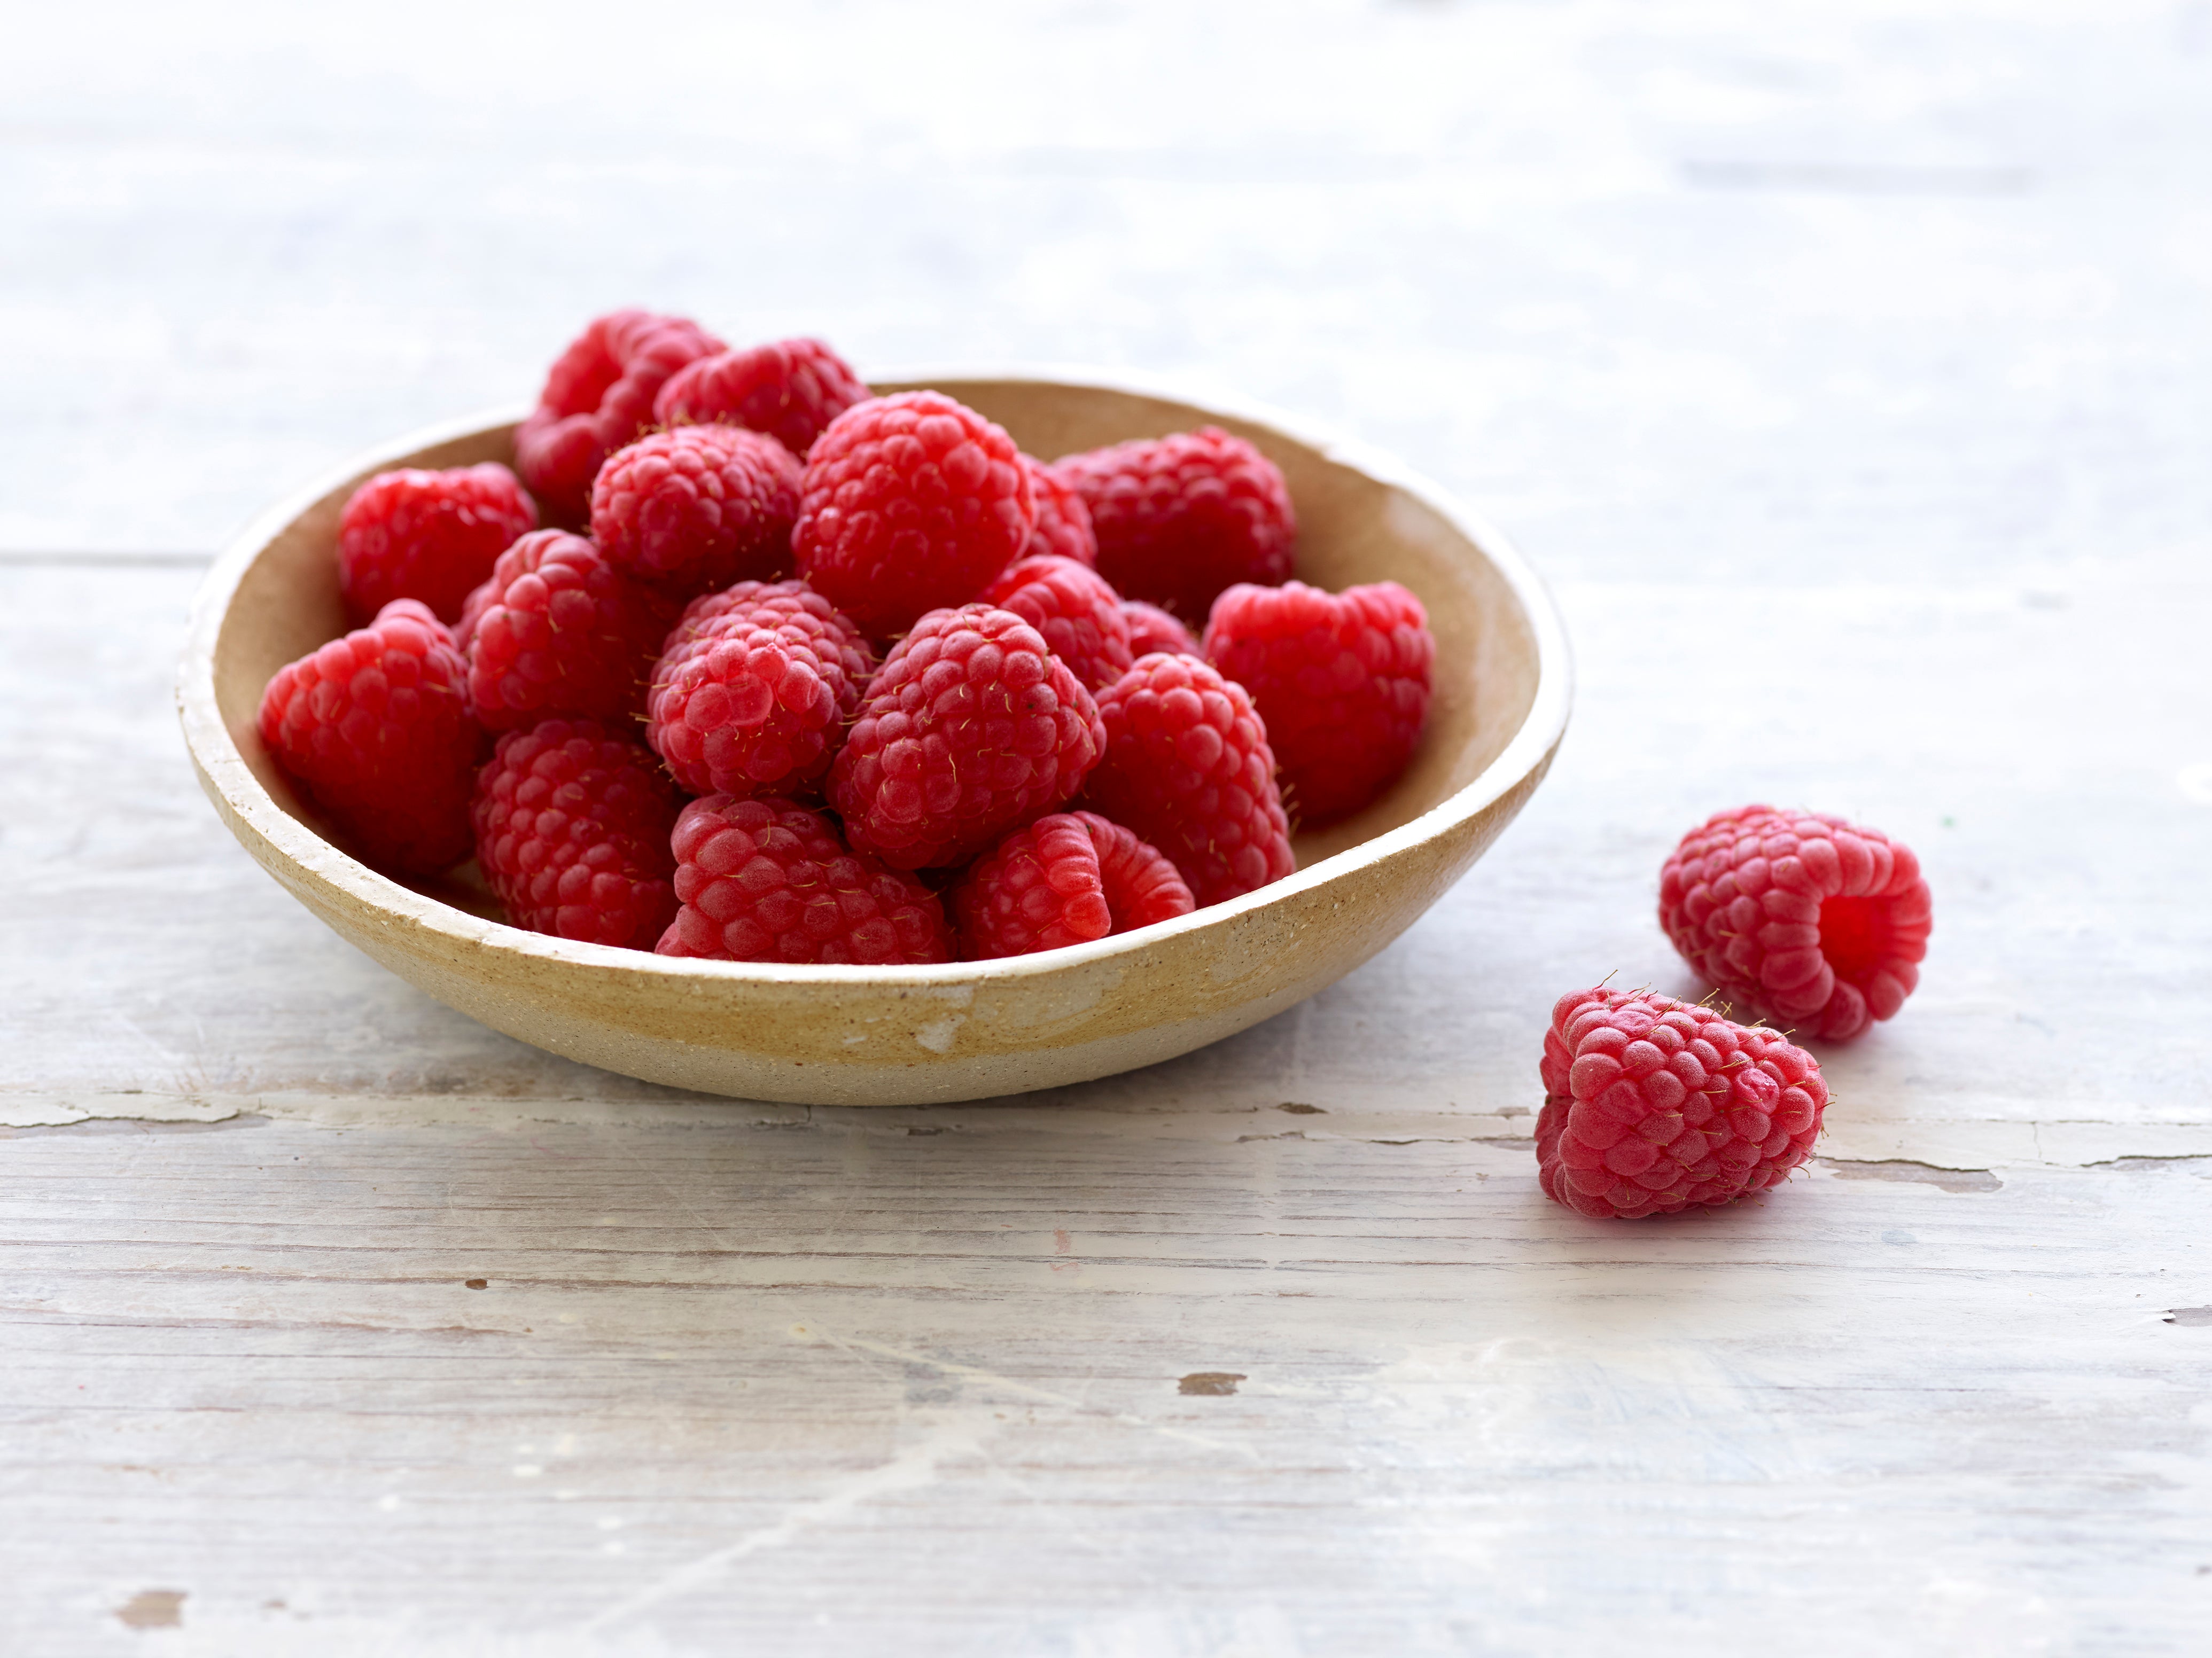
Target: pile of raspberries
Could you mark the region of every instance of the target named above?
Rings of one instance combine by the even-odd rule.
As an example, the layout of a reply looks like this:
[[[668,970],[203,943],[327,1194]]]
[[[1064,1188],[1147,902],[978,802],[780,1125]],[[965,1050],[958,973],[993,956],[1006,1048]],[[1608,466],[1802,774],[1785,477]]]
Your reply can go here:
[[[629,310],[596,319],[560,357],[515,441],[515,465],[378,474],[343,508],[337,552],[340,588],[356,629],[278,671],[264,690],[258,729],[281,767],[368,862],[397,874],[437,877],[472,859],[515,926],[680,957],[795,963],[907,964],[1007,957],[1090,942],[1237,897],[1292,873],[1291,823],[1338,820],[1372,803],[1403,771],[1421,738],[1435,647],[1420,601],[1392,581],[1329,593],[1292,580],[1297,523],[1282,474],[1252,443],[1212,427],[1041,462],[980,413],[933,391],[877,397],[827,345],[799,338],[738,351],[684,319]]]

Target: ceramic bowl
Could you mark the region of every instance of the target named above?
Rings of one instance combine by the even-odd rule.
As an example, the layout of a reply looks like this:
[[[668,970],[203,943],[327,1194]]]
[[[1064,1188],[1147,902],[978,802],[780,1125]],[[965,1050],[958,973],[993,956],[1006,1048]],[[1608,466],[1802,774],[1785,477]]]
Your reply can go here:
[[[1547,594],[1502,537],[1383,455],[1309,434],[1270,413],[1180,398],[1117,374],[969,372],[886,377],[878,388],[938,387],[1001,423],[1029,452],[1044,457],[1216,423],[1250,439],[1285,472],[1299,519],[1298,576],[1328,589],[1389,578],[1412,588],[1426,605],[1438,643],[1435,699],[1419,752],[1394,789],[1358,817],[1297,837],[1296,875],[1245,897],[1121,936],[1028,957],[898,969],[703,963],[568,941],[506,926],[479,887],[395,881],[356,860],[292,791],[255,732],[262,688],[277,668],[344,631],[333,556],[338,518],[350,491],[376,471],[511,460],[514,414],[421,432],[365,456],[265,515],[219,558],[198,597],[179,679],[179,716],[201,781],[227,826],[276,880],[340,935],[430,995],[493,1028],[562,1055],[641,1078],[730,1096],[822,1104],[902,1104],[1001,1096],[1109,1075],[1185,1054],[1293,1006],[1375,955],[1443,895],[1510,822],[1542,779],[1569,715],[1571,676],[1563,632]]]

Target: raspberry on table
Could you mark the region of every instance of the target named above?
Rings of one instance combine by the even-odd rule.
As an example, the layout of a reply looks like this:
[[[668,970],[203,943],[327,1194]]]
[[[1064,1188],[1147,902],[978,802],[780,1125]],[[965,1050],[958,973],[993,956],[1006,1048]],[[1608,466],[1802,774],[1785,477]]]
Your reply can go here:
[[[957,865],[987,850],[1007,833],[1060,806],[1075,794],[1103,750],[1104,734],[1093,697],[1027,622],[1009,611],[979,604],[930,612],[890,651],[865,694],[854,724],[832,765],[828,793],[854,846],[901,870]]]
[[[1097,699],[1107,736],[1106,753],[1086,782],[1083,803],[1131,829],[1175,862],[1200,907],[1225,901],[1290,876],[1296,867],[1266,729],[1244,689],[1197,657],[1154,653],[1143,658]]]
[[[1881,833],[1829,815],[1787,811],[1756,804],[1718,813],[1684,837],[1662,869],[1660,922],[1682,957],[1733,1005],[1827,1041],[1844,1041],[1894,1015],[1917,985],[1932,924],[1931,893],[1912,852]]]
[[[588,720],[556,719],[505,734],[478,775],[470,811],[479,866],[515,926],[574,940],[651,950],[676,914],[671,838],[683,801],[652,755],[631,738]]]
[[[471,591],[488,577],[497,556],[519,537],[538,527],[537,507],[509,469],[495,462],[438,471],[404,469],[376,474],[352,494],[341,516],[338,548],[339,585],[349,619],[361,625],[396,598],[417,598],[447,624],[455,623]]]
[[[1169,612],[1144,601],[1124,599],[1121,606],[1129,626],[1131,648],[1133,657],[1158,653],[1177,653],[1203,658],[1203,652],[1199,642],[1182,622]]]
[[[973,865],[951,894],[963,959],[981,960],[1031,953],[1090,941],[1192,912],[1195,901],[1171,861],[1129,830],[1091,811],[1048,815],[1010,835]]]
[[[836,352],[818,339],[794,338],[699,358],[677,372],[661,387],[653,402],[654,421],[666,426],[721,422],[744,428],[777,438],[793,455],[803,459],[816,439],[836,416],[873,395],[854,371]]]
[[[1036,522],[1022,557],[1056,555],[1067,557],[1094,569],[1097,563],[1097,544],[1088,507],[1080,494],[1042,462],[1024,452],[1020,460],[1030,480],[1036,508]]]
[[[1246,687],[1265,722],[1286,800],[1305,825],[1319,825],[1349,816],[1377,799],[1406,768],[1418,744],[1430,705],[1435,643],[1420,600],[1395,581],[1359,586],[1333,594],[1294,580],[1278,586],[1233,586],[1216,598],[1204,635],[1204,653],[1226,677]]]
[[[257,719],[261,738],[288,776],[379,866],[421,874],[441,873],[470,855],[468,805],[483,736],[467,708],[466,668],[442,623],[421,601],[402,598],[383,607],[372,623],[280,669],[266,686]]]
[[[1095,690],[1119,677],[1134,661],[1128,638],[1128,623],[1115,591],[1095,571],[1071,558],[1049,555],[1024,556],[1002,572],[980,595],[980,600],[1019,615],[1038,630],[1051,650],[1087,688]]]
[[[724,351],[724,343],[688,319],[627,308],[595,319],[552,365],[537,408],[520,425],[515,434],[516,468],[544,508],[565,522],[581,524],[588,513],[592,481],[604,459],[654,424],[654,398],[668,379],[691,361]]]
[[[789,451],[775,438],[732,425],[692,425],[649,434],[610,456],[592,486],[591,537],[612,565],[685,598],[744,580],[773,580],[791,564],[791,531],[797,515],[800,467]]]
[[[1279,584],[1291,574],[1297,523],[1286,483],[1276,465],[1251,444],[1216,427],[1199,431],[1125,443],[1060,459],[1052,470],[1080,494],[1089,510],[1098,550],[1097,568],[1122,595],[1158,604],[1200,626],[1218,593],[1233,583]]]
[[[1711,1009],[1656,995],[1592,989],[1567,994],[1555,1004],[1539,1068],[1546,1096],[1534,1130],[1541,1187],[1548,1197],[1587,1216],[1632,1218],[1726,1203],[1780,1182],[1810,1154],[1829,1096],[1816,1060],[1777,1032],[1736,1024]]]
[[[659,954],[678,957],[790,963],[923,964],[951,960],[951,940],[939,897],[920,881],[848,846],[830,818],[784,799],[739,799],[717,793],[686,805],[672,836],[680,911],[656,946]]]
[[[489,730],[504,730],[562,713],[621,724],[643,714],[652,670],[676,610],[672,601],[614,568],[590,540],[550,529],[526,535],[499,557],[481,604],[471,596],[468,689],[477,719]]]
[[[793,796],[814,792],[826,774],[875,665],[872,652],[851,623],[802,581],[748,583],[694,601],[672,630],[652,678],[646,738],[684,788],[697,794]]]
[[[1036,514],[1030,479],[1011,437],[983,416],[939,392],[916,391],[871,400],[840,414],[817,440],[807,459],[793,546],[799,573],[873,639],[887,640],[909,628],[926,611],[968,603],[1026,547]]]

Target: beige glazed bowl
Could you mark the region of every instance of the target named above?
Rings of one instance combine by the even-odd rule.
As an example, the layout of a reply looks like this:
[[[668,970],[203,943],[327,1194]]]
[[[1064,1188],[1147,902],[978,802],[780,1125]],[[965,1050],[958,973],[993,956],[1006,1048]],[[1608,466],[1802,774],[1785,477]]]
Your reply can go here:
[[[258,740],[255,720],[263,688],[276,670],[345,630],[333,556],[339,514],[352,489],[371,473],[402,465],[441,467],[511,459],[514,417],[465,422],[404,439],[270,511],[221,556],[199,594],[179,674],[179,716],[202,784],[232,833],[272,876],[337,932],[430,995],[494,1028],[560,1054],[638,1078],[727,1096],[821,1104],[900,1104],[988,1097],[1098,1078],[1188,1053],[1296,1005],[1371,957],[1434,902],[1495,839],[1542,779],[1568,718],[1571,675],[1561,626],[1539,584],[1502,537],[1383,456],[1297,433],[1273,415],[1191,403],[1117,377],[969,372],[876,380],[878,390],[935,386],[986,414],[1041,458],[1215,423],[1247,436],[1285,472],[1300,521],[1297,575],[1328,589],[1392,578],[1421,597],[1438,641],[1435,701],[1419,752],[1394,790],[1358,817],[1298,837],[1294,877],[1235,901],[1095,944],[1014,959],[898,969],[682,961],[541,935],[503,925],[495,904],[463,883],[402,884],[354,859],[299,800]]]

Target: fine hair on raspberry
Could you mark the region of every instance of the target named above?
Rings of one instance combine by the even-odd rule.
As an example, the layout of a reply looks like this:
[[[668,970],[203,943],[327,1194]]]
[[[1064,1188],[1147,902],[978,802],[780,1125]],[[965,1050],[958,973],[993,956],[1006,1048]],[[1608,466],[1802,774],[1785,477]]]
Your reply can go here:
[[[654,423],[653,402],[668,378],[695,360],[723,351],[724,343],[687,319],[626,308],[593,319],[552,365],[536,409],[516,430],[516,468],[539,501],[559,522],[580,525],[588,513],[592,482],[600,465],[611,452],[636,439]]]
[[[791,565],[790,534],[797,514],[800,468],[788,450],[774,437],[729,425],[702,425],[651,434],[612,454],[598,472],[592,495],[591,536],[611,563],[684,598],[741,580],[772,580]]]
[[[1094,690],[1113,682],[1133,663],[1128,619],[1114,589],[1091,568],[1068,557],[1047,555],[1024,556],[1008,567],[982,592],[981,601],[1016,613],[1036,628],[1050,649],[1085,686]]]
[[[524,537],[498,559],[486,588],[471,596],[467,614],[470,696],[477,719],[489,729],[505,730],[560,713],[620,723],[643,713],[652,668],[678,606],[656,590],[611,566],[593,543],[563,531],[540,531]]]

